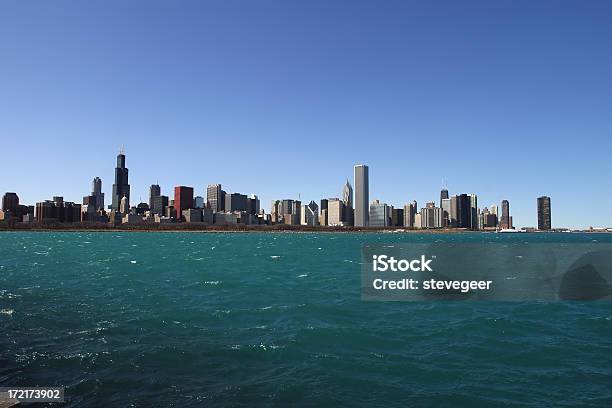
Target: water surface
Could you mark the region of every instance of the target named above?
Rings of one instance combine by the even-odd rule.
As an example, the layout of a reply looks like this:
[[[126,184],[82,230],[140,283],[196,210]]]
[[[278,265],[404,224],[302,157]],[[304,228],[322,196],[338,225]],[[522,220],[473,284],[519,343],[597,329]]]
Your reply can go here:
[[[329,406],[337,405],[486,407],[491,406],[571,406],[612,407],[612,306],[606,302],[497,303],[493,302],[432,302],[428,303],[364,302],[360,300],[360,252],[362,243],[431,242],[437,240],[460,242],[504,241],[518,242],[612,242],[612,234],[479,234],[231,233],[0,232],[0,385],[66,386],[67,406],[110,406],[161,407],[282,405]]]

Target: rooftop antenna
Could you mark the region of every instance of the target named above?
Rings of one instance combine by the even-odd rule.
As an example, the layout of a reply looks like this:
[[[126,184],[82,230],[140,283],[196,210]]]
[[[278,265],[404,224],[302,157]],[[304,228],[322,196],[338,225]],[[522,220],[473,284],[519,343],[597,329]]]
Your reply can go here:
[[[125,149],[124,151],[124,146],[122,143],[119,153],[122,155],[124,155]]]
[[[443,178],[443,188],[446,189],[447,189],[448,185],[447,187],[447,182],[446,178]]]

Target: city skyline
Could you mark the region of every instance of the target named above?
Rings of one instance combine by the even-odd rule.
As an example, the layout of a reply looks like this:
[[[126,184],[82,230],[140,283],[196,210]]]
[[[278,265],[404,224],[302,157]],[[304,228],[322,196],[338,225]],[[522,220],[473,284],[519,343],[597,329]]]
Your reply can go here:
[[[80,202],[95,175],[101,177],[107,203],[112,195],[113,166],[108,161],[124,143],[130,160],[131,202],[147,202],[149,185],[159,183],[167,196],[176,185],[191,185],[203,197],[206,184],[220,183],[234,191],[257,193],[265,207],[272,199],[301,196],[304,202],[337,195],[356,162],[370,165],[370,203],[374,198],[398,206],[410,201],[437,202],[444,179],[451,192],[478,193],[481,205],[510,200],[515,226],[537,226],[536,198],[544,194],[554,199],[553,225],[574,228],[612,225],[612,210],[607,206],[612,188],[607,181],[612,165],[601,153],[612,149],[612,84],[607,73],[612,70],[610,2],[524,2],[521,7],[477,1],[459,4],[392,3],[383,8],[356,2],[293,4],[273,1],[263,4],[246,4],[185,2],[179,7],[148,2],[75,4],[61,1],[33,6],[18,1],[1,5],[0,26],[4,73],[0,81],[6,103],[0,111],[0,132],[7,154],[0,163],[0,191],[17,191],[24,202],[33,203],[62,193],[66,200]],[[602,211],[576,210],[604,203]]]
[[[96,175],[92,180],[91,193],[83,197],[82,204],[65,199],[61,194],[31,205],[20,200],[15,192],[6,192],[3,196],[0,220],[13,218],[26,223],[36,222],[43,223],[52,221],[126,224],[192,222],[218,225],[237,224],[280,224],[316,226],[320,226],[391,227],[403,227],[421,229],[457,228],[471,230],[516,230],[508,199],[502,200],[499,214],[497,203],[479,206],[477,194],[458,193],[450,195],[446,185],[441,189],[439,206],[433,201],[428,201],[419,208],[417,200],[397,206],[377,199],[369,202],[369,166],[364,164],[354,165],[355,203],[353,208],[353,187],[347,177],[339,197],[320,198],[320,210],[314,199],[308,204],[302,203],[301,197],[271,200],[270,211],[266,212],[257,195],[252,193],[248,195],[224,190],[221,184],[207,184],[206,197],[198,196],[192,186],[174,185],[174,194],[164,195],[158,182],[149,186],[149,201],[131,205],[129,200],[131,187],[129,181],[125,150],[123,145],[117,154],[111,204],[105,205],[102,179]],[[537,197],[537,230],[552,230],[550,196]]]

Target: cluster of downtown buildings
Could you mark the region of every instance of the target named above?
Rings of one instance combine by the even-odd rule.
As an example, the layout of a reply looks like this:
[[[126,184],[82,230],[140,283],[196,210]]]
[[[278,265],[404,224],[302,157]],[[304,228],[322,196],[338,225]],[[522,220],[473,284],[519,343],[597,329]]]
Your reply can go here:
[[[340,197],[322,199],[318,205],[314,200],[305,205],[298,199],[273,200],[269,214],[260,208],[260,202],[257,196],[225,192],[220,184],[207,185],[206,198],[194,195],[194,187],[175,186],[173,198],[161,194],[161,189],[158,183],[150,186],[149,202],[130,206],[130,187],[125,153],[121,150],[117,157],[111,203],[106,209],[101,178],[93,178],[91,194],[83,198],[82,205],[66,201],[60,196],[38,203],[34,206],[21,205],[16,193],[7,192],[3,197],[0,219],[26,223],[107,223],[113,226],[121,224],[137,225],[151,223],[195,223],[203,225],[271,225],[275,224],[341,227],[360,227],[432,229],[453,228],[472,230],[509,230],[514,228],[509,202],[503,199],[500,210],[497,204],[479,209],[476,194],[461,194],[450,196],[446,188],[441,190],[439,203],[431,201],[419,209],[416,201],[405,204],[401,209],[376,200],[369,202],[369,168],[365,165],[355,165],[354,170],[354,188],[347,179]],[[544,196],[537,198],[538,230],[551,230],[551,216],[550,197]]]

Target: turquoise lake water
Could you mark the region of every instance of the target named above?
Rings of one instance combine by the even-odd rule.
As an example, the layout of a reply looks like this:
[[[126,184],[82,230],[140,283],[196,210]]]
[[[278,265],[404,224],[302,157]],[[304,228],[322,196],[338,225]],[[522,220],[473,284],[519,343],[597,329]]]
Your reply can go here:
[[[612,304],[608,302],[362,302],[360,291],[361,244],[442,241],[455,242],[612,242],[612,234],[448,234],[217,233],[0,232],[0,386],[65,386],[68,407],[304,406],[418,406],[476,407],[503,406],[530,407],[568,406],[612,407]]]

